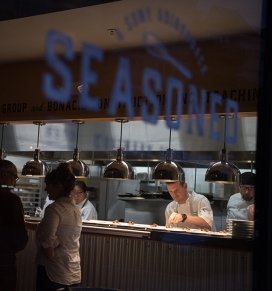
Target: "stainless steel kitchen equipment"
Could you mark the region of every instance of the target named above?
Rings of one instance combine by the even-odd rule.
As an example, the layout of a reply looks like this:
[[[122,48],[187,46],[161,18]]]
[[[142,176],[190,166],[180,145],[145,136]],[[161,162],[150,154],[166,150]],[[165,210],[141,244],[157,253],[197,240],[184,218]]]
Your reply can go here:
[[[253,239],[254,233],[254,221],[240,220],[233,219],[229,219],[227,222],[227,231],[231,234],[233,238],[248,239]]]

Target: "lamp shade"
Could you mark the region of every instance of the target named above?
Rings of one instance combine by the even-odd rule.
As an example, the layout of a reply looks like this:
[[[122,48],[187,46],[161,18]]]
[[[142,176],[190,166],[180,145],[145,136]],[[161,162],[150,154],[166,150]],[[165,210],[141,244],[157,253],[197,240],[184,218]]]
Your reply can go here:
[[[76,120],[72,121],[77,125],[76,136],[76,146],[73,153],[73,158],[65,162],[68,164],[69,164],[71,170],[75,177],[88,177],[89,175],[89,168],[84,162],[79,159],[78,141],[79,133],[79,126],[85,122],[77,120]]]
[[[124,162],[122,158],[122,150],[120,149],[118,149],[117,153],[117,157],[115,161],[110,162],[106,167],[104,171],[104,178],[113,179],[134,179],[134,172],[132,166],[128,163]]]
[[[177,164],[172,161],[173,159],[173,151],[171,148],[171,135],[172,129],[170,126],[169,135],[169,147],[166,151],[166,155],[165,160],[164,162],[161,162],[155,166],[152,176],[152,179],[157,180],[164,182],[169,182],[184,181],[185,179],[185,174],[182,168]],[[174,118],[172,118],[172,120],[177,120]]]
[[[239,168],[235,165],[229,162],[228,162],[226,146],[226,141],[225,143],[226,135],[226,128],[228,116],[224,115],[219,116],[224,119],[224,146],[220,154],[220,161],[211,164],[208,168],[205,175],[205,181],[208,182],[220,183],[225,184],[229,184],[238,182],[238,178],[240,173]],[[232,114],[228,117],[232,118]]]
[[[74,175],[74,176],[81,177],[88,177],[89,175],[89,168],[83,161],[79,160],[79,153],[77,147],[75,150],[74,148],[73,159],[67,161],[66,163],[69,164],[71,170]]]
[[[155,166],[152,176],[152,179],[157,180],[164,182],[184,181],[184,179],[185,175],[183,170],[180,166],[175,163],[171,161],[163,161],[165,162],[161,162]]]
[[[169,147],[166,151],[166,160],[163,162],[161,162],[156,165],[152,174],[152,179],[157,180],[159,180],[163,182],[167,182],[184,181],[185,179],[185,174],[181,166],[172,161],[173,150]]]
[[[38,126],[37,146],[34,152],[34,155],[33,160],[28,161],[23,167],[22,171],[22,175],[27,176],[43,176],[47,174],[50,170],[50,167],[44,161],[40,160],[39,138],[40,136],[40,127],[45,124],[44,122],[40,121],[36,121],[34,122],[33,123]]]
[[[109,163],[105,168],[103,175],[104,178],[111,179],[134,179],[134,171],[132,166],[128,163],[124,161],[123,160],[123,154],[121,144],[122,146],[122,131],[123,123],[125,123],[129,121],[126,119],[117,119],[116,121],[121,123],[120,140],[120,145],[117,151],[117,156],[115,161]]]
[[[23,167],[22,171],[22,175],[27,176],[43,176],[47,174],[50,170],[50,167],[43,161],[39,159],[40,150],[39,149],[35,149],[34,155],[34,159],[31,160],[26,163]]]
[[[222,184],[234,183],[238,182],[238,179],[240,172],[238,167],[231,163],[226,161],[220,161],[214,163],[209,166],[206,172],[205,177],[205,181],[209,182],[224,183]]]

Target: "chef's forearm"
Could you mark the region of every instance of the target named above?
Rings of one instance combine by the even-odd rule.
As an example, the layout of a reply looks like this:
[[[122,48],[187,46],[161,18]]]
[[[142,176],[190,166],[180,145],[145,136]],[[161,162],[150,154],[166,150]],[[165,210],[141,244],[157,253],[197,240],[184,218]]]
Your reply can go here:
[[[187,217],[186,222],[197,225],[202,228],[208,228],[206,229],[211,230],[211,226],[201,217],[199,216],[187,215]]]

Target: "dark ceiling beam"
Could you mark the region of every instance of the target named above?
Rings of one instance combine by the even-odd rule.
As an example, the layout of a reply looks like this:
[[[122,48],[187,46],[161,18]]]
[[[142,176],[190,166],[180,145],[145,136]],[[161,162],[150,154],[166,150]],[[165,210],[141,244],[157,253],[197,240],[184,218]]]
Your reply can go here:
[[[73,9],[90,6],[103,4],[112,2],[121,1],[119,0],[57,0],[59,1],[53,0],[45,0],[41,1],[33,0],[14,0],[10,1],[3,1],[0,7],[0,21],[33,16],[50,13]]]

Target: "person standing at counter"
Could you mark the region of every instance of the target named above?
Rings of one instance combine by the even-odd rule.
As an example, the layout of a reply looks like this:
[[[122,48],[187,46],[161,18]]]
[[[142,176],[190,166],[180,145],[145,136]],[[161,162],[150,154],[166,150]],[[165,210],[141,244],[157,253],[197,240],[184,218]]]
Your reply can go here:
[[[97,212],[95,208],[91,202],[88,199],[87,187],[85,182],[80,180],[75,182],[75,186],[72,192],[71,191],[71,196],[80,210],[81,218],[84,220],[97,220]]]
[[[187,189],[187,184],[185,181],[185,177],[183,174],[184,181],[170,182],[166,183],[167,189],[173,200],[173,201],[168,204],[165,211],[166,227],[185,227],[197,229],[202,229],[215,230],[213,219],[213,212],[209,201],[204,195],[198,194],[193,191],[190,194]]]
[[[0,160],[0,291],[15,291],[17,278],[16,259],[16,253],[25,248],[28,240],[28,236],[24,221],[24,213],[21,199],[15,194],[11,192],[16,183],[17,177],[17,168],[13,163],[7,160]]]
[[[227,222],[229,219],[248,220],[253,220],[253,211],[254,209],[252,205],[254,204],[255,189],[256,179],[256,174],[249,172],[245,172],[239,175],[239,188],[240,192],[232,195],[229,199],[227,206]]]
[[[71,191],[75,188],[75,178],[67,164],[61,164],[53,171],[46,175],[45,180],[46,185],[45,189],[50,199],[55,201],[46,207],[43,218],[38,226],[36,233],[36,240],[38,248],[37,255],[37,272],[36,291],[54,291],[60,288],[79,285],[81,281],[81,271],[79,249],[79,242],[82,226],[80,214],[79,210],[70,196]]]

